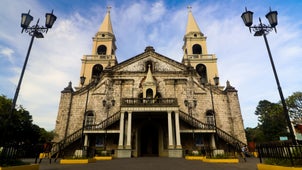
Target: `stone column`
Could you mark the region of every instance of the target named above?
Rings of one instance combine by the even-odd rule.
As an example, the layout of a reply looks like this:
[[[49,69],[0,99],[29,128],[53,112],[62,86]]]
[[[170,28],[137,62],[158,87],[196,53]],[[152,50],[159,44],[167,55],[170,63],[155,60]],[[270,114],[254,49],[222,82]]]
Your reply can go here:
[[[132,112],[128,112],[128,117],[127,132],[127,138],[126,149],[131,149],[131,138],[132,124]]]
[[[124,112],[121,112],[120,121],[120,127],[119,138],[119,142],[118,149],[123,149],[124,147],[123,148],[124,138]]]
[[[181,143],[180,133],[179,120],[179,113],[177,110],[175,113],[175,126],[176,140],[176,147],[177,149],[181,149],[182,148]]]
[[[212,134],[211,137],[211,147],[212,149],[216,149],[215,135],[216,134]]]
[[[171,111],[168,111],[168,137],[169,149],[174,148],[173,142],[172,129],[172,122]]]
[[[89,135],[85,134],[84,143],[84,147],[82,151],[82,157],[83,157],[87,156],[87,152],[89,145],[89,141],[88,136]]]
[[[85,134],[84,145],[84,147],[88,147],[88,136],[89,135]]]

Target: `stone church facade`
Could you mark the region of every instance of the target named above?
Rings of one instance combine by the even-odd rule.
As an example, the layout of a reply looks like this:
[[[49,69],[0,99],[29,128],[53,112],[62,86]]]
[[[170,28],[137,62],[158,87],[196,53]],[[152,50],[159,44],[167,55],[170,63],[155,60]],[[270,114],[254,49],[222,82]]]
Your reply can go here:
[[[145,51],[121,63],[117,62],[115,38],[110,17],[110,11],[108,10],[98,31],[93,38],[92,55],[83,55],[79,86],[73,88],[71,83],[62,91],[60,101],[56,123],[55,131],[57,135],[54,140],[54,153],[67,148],[72,149],[84,148],[85,154],[98,154],[98,150],[105,150],[118,157],[162,156],[171,157],[181,157],[190,151],[209,147],[211,151],[223,151],[231,146],[235,148],[245,144],[246,140],[242,117],[238,97],[237,90],[227,82],[225,86],[220,85],[219,81],[216,55],[207,53],[206,38],[199,28],[190,10],[189,10],[183,49],[183,60],[179,62],[158,53],[150,46],[146,47]]]

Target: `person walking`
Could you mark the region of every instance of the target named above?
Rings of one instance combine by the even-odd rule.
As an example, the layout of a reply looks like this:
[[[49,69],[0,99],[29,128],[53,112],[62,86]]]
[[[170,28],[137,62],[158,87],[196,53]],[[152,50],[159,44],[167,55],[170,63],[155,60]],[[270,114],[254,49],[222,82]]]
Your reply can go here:
[[[241,149],[241,155],[245,162],[247,161],[246,158],[247,147],[244,145]]]

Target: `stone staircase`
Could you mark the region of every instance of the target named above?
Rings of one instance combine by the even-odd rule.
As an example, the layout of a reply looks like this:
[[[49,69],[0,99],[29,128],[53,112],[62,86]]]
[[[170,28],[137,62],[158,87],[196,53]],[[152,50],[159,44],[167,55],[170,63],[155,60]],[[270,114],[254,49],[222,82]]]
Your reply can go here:
[[[68,136],[64,139],[56,143],[54,143],[52,148],[51,153],[52,156],[58,153],[63,150],[70,145],[78,140],[82,138],[83,132],[84,131],[99,130],[104,129],[111,125],[120,119],[120,111],[119,111],[98,124],[94,125],[87,125],[83,128],[81,128],[76,131]]]
[[[240,151],[242,146],[246,145],[247,144],[243,142],[234,137],[228,133],[219,128],[212,124],[207,124],[202,122],[186,113],[182,111],[180,111],[179,114],[180,118],[187,123],[194,127],[198,129],[207,130],[215,130],[216,135],[225,141],[229,144],[233,146],[236,150]]]

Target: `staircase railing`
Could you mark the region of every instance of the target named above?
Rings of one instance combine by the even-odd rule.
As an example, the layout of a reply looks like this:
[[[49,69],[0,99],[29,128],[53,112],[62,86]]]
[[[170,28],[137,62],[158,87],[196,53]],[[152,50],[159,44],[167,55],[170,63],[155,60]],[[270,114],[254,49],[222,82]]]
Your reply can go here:
[[[181,119],[182,117],[182,121],[183,120],[196,128],[202,129],[205,130],[215,130],[215,126],[211,124],[207,124],[202,122],[186,113],[182,111],[181,110],[179,115]]]
[[[77,140],[81,138],[82,134],[83,128],[81,128],[79,129],[62,140],[58,142],[53,144],[51,152],[51,155],[53,155],[64,149],[71,144]],[[84,128],[84,130],[97,130],[104,129],[116,122],[120,117],[120,111],[119,111],[100,123],[95,125],[86,125]]]
[[[58,142],[53,144],[51,152],[51,155],[53,155],[64,149],[72,143],[81,138],[82,134],[82,128],[79,129],[62,140]]]
[[[114,123],[118,120],[120,119],[120,111],[112,115],[105,120],[101,122],[98,124],[93,125],[89,125],[85,126],[85,130],[84,128],[85,131],[90,131],[101,130],[106,128]]]
[[[212,124],[208,124],[204,123],[197,119],[182,111],[180,111],[179,113],[180,118],[191,125],[196,128],[207,130],[215,130],[217,135],[224,140],[230,144],[234,147],[239,151],[242,146],[246,145],[247,144],[243,142],[234,137],[221,129]]]
[[[240,151],[242,146],[246,145],[247,144],[243,142],[229,134],[221,129],[217,127],[216,128],[216,133],[219,137],[223,139],[236,148],[237,151]]]

